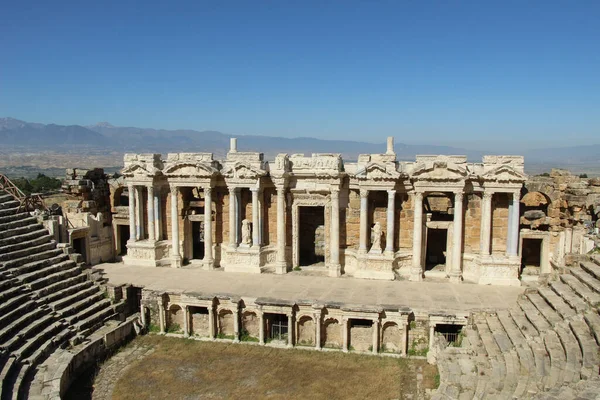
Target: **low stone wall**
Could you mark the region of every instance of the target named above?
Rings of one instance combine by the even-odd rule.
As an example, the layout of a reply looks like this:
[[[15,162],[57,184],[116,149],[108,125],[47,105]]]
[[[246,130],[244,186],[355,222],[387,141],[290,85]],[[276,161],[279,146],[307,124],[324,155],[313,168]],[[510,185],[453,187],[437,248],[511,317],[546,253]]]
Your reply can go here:
[[[120,346],[134,337],[136,333],[134,326],[137,322],[139,318],[138,314],[129,317],[113,329],[101,336],[94,338],[89,342],[83,345],[76,352],[64,351],[53,361],[56,365],[54,372],[49,381],[44,381],[44,387],[50,387],[50,393],[47,398],[49,399],[56,400],[63,398],[70,386],[79,376],[84,371],[98,361],[106,357],[113,352]]]

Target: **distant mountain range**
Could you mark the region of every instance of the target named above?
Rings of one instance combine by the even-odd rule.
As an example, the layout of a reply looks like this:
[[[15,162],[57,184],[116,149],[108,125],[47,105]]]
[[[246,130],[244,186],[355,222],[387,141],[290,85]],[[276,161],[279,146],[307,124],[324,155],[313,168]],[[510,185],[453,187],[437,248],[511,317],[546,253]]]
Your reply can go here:
[[[306,137],[290,138],[244,135],[230,135],[218,131],[170,130],[130,127],[116,127],[107,122],[101,122],[90,126],[30,123],[12,118],[0,118],[0,147],[6,149],[14,148],[36,150],[65,151],[92,149],[96,150],[101,149],[124,152],[155,152],[165,154],[169,152],[212,152],[219,158],[228,151],[230,137],[238,137],[238,149],[242,151],[259,151],[264,153],[267,160],[279,153],[341,153],[345,159],[356,159],[358,154],[385,152],[386,147],[385,143],[374,143],[340,140],[328,140]],[[521,151],[528,163],[562,166],[571,164],[576,165],[600,165],[600,144],[559,148],[550,148]],[[424,145],[410,145],[397,142],[394,147],[399,160],[411,160],[418,154],[454,154],[465,155],[472,161],[480,161],[483,154],[497,154],[493,151],[480,151],[446,146]]]

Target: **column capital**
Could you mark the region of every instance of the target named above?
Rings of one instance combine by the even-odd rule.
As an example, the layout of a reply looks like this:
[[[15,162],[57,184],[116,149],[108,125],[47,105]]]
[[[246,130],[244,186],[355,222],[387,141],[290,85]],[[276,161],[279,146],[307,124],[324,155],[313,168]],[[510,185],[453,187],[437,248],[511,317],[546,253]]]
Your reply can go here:
[[[337,198],[339,197],[340,189],[336,187],[331,187],[333,188],[330,188],[331,197],[333,198]]]
[[[522,189],[519,189],[511,192],[512,194],[513,200],[520,200],[521,190]]]
[[[368,189],[364,189],[362,187],[359,191],[360,197],[363,198],[367,198],[369,194],[369,190]]]
[[[494,191],[488,190],[484,190],[484,192],[482,194],[482,198],[488,200],[492,198],[494,193]]]
[[[257,193],[258,194],[262,189],[259,187],[257,186],[253,186],[248,189],[253,193]]]
[[[461,189],[453,191],[453,193],[455,197],[456,198],[460,198],[458,197],[462,198],[463,197],[465,193],[463,189]]]
[[[424,195],[424,192],[420,191],[415,191],[412,193],[415,198],[415,199],[420,200],[418,199],[422,200]]]
[[[388,189],[387,192],[388,193],[388,197],[395,197],[396,193],[396,190],[394,189]]]
[[[175,191],[179,190],[180,186],[179,184],[170,183],[169,186],[171,190],[171,191]]]

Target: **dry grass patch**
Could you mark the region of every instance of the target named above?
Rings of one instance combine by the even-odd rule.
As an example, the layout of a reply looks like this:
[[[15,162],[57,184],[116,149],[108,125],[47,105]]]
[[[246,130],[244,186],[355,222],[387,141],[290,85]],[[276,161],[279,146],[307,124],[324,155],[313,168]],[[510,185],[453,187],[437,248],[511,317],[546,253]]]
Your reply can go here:
[[[137,338],[131,345],[154,347],[155,351],[126,370],[117,383],[113,392],[113,399],[253,399],[257,398],[278,399],[387,399],[402,398],[408,395],[424,394],[426,388],[433,388],[437,369],[422,360],[412,360],[354,354],[280,349],[258,346],[196,341],[150,335]]]

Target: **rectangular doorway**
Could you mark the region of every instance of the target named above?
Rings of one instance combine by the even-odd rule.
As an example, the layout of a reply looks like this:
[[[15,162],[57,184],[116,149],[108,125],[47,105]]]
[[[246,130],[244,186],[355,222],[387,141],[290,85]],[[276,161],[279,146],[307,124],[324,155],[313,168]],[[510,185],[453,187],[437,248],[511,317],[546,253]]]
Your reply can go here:
[[[117,228],[118,237],[119,249],[120,250],[118,255],[126,255],[127,253],[127,243],[130,238],[130,232],[129,225],[118,225]]]
[[[81,254],[84,263],[87,264],[86,240],[86,238],[79,238],[77,239],[73,239],[73,247],[76,253]]]
[[[192,259],[197,259],[202,260],[204,257],[204,222],[194,221],[192,223]]]
[[[429,228],[427,232],[426,262],[426,271],[445,271],[446,267],[446,255],[447,249],[448,229]]]
[[[522,243],[522,273],[527,274],[531,274],[538,275],[541,264],[541,257],[542,245],[543,239],[539,238],[523,238]]]
[[[301,206],[299,209],[299,214],[298,218],[299,222],[299,266],[324,266],[325,260],[325,206]]]

